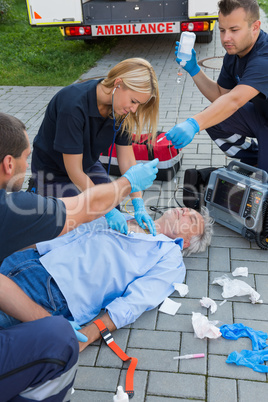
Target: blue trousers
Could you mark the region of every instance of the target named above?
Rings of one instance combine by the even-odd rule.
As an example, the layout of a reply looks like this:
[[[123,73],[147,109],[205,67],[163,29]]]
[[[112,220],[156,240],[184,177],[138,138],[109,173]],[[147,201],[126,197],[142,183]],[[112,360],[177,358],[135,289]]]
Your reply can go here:
[[[72,387],[76,373],[79,349],[75,333],[67,320],[62,317],[48,317],[42,319],[17,325],[8,329],[0,330],[0,398],[1,402],[5,402],[9,401],[14,402],[39,401],[52,402],[69,401]]]
[[[52,315],[62,315],[68,319],[73,320],[66,301],[55,281],[42,265],[39,260],[40,254],[34,249],[28,249],[26,250],[17,252],[6,258],[3,262],[0,268],[0,273],[8,277],[16,283],[28,296]],[[0,312],[0,327],[5,328],[19,323],[21,322],[1,311]]]
[[[44,177],[44,172],[37,172],[34,166],[32,164],[32,172],[33,174],[32,179],[34,183],[35,192],[43,196],[52,196],[57,198],[70,197],[77,196],[80,192],[74,184],[70,180],[68,176],[65,177],[60,181],[53,179],[53,177]],[[92,167],[88,168],[85,172],[95,185],[99,184],[106,183],[111,181],[105,169],[99,160]]]
[[[256,166],[268,172],[268,160],[267,156],[268,148],[268,121],[263,117],[256,113],[255,107],[252,102],[248,102],[234,114],[224,121],[206,130],[211,138],[227,156],[239,159],[244,163],[249,165]],[[253,138],[257,139],[256,143]]]

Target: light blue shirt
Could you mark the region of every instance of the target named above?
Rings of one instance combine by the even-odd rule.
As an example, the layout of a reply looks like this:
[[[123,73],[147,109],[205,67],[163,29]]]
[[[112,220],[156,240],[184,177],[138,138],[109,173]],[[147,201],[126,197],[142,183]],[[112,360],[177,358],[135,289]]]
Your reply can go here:
[[[41,256],[40,262],[54,279],[66,299],[69,308],[75,320],[81,325],[90,321],[98,315],[101,309],[105,308],[108,312],[111,319],[117,328],[125,326],[135,321],[144,311],[152,309],[157,306],[174,291],[173,282],[182,283],[185,277],[185,267],[181,253],[183,242],[181,238],[173,240],[161,234],[156,236],[131,232],[127,236],[108,228],[106,218],[101,218],[90,223],[85,224],[65,235],[52,240],[37,244],[37,249]]]

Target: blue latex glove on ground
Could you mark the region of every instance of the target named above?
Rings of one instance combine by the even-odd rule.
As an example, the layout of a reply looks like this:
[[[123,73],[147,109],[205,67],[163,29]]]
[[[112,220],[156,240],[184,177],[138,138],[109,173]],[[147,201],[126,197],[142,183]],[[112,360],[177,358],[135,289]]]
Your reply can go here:
[[[257,331],[249,327],[248,327],[241,323],[234,323],[236,324],[227,325],[223,325],[220,327],[220,331],[225,339],[236,340],[241,337],[247,337],[251,339],[252,343],[252,349],[256,351],[256,350],[260,350],[268,346],[266,342],[268,336],[266,332],[261,331]]]
[[[188,145],[193,139],[195,135],[195,134],[199,132],[199,126],[195,119],[191,118],[188,118],[187,120],[182,123],[176,125],[170,130],[165,134],[166,138],[173,143],[174,147],[177,149],[182,148]]]
[[[79,330],[82,328],[74,321],[69,321],[69,322],[71,325],[75,333],[78,340],[78,341],[83,342],[87,342],[88,340],[88,339],[85,335],[78,331]]]
[[[135,218],[140,227],[141,227],[146,230],[146,226],[143,224],[146,223],[149,230],[151,234],[156,235],[156,230],[154,222],[150,216],[147,212],[145,208],[144,202],[142,198],[135,198],[131,201],[134,207],[135,213]]]
[[[141,163],[138,164],[131,167],[122,177],[126,177],[129,181],[131,185],[132,190],[131,193],[144,190],[150,187],[155,179],[158,171],[157,165],[159,161],[157,158],[145,164]]]
[[[110,228],[118,231],[122,233],[122,234],[126,234],[128,233],[128,229],[127,222],[124,216],[118,209],[115,208],[113,209],[105,215],[105,217],[107,221]]]
[[[176,62],[180,65],[181,65],[183,69],[188,72],[191,76],[192,77],[196,75],[200,70],[200,68],[197,63],[196,57],[196,53],[194,49],[192,49],[192,56],[191,60],[187,61],[185,65],[182,65],[179,63],[183,60],[179,58],[178,59],[177,55],[179,44],[179,42],[176,42],[175,52],[176,58]]]
[[[253,351],[247,350],[243,350],[239,353],[235,351],[231,353],[228,357],[226,361],[226,363],[232,363],[238,365],[245,366],[253,369],[254,371],[263,373],[267,373],[268,371],[268,366],[266,366],[263,362],[268,360],[268,350],[263,350]]]

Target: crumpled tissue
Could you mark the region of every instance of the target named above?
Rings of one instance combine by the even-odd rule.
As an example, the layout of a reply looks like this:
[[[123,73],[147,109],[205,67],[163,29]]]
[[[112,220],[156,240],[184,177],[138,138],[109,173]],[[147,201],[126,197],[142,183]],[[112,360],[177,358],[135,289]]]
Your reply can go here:
[[[260,350],[263,349],[268,346],[266,342],[268,336],[266,332],[261,331],[257,331],[240,323],[234,323],[236,324],[226,325],[222,325],[220,328],[222,335],[225,339],[236,340],[241,337],[247,337],[251,339],[252,343],[252,349],[256,351],[256,350]]]
[[[202,297],[202,299],[200,301],[201,306],[208,308],[210,308],[211,315],[212,314],[214,314],[217,310],[217,305],[215,301],[208,297]]]
[[[208,318],[200,313],[197,313],[193,312],[192,315],[192,323],[194,330],[195,334],[198,338],[202,339],[206,337],[212,339],[216,339],[220,337],[221,335],[220,329],[214,325],[218,324],[218,321],[209,321]]]
[[[179,308],[181,307],[181,303],[177,303],[172,300],[168,298],[167,297],[161,305],[159,309],[159,311],[170,315],[175,315]]]
[[[211,283],[213,284],[217,284],[224,287],[223,288],[222,297],[226,298],[230,298],[235,296],[239,296],[250,295],[249,299],[250,299],[253,304],[258,303],[264,303],[260,300],[260,294],[257,292],[249,285],[247,283],[237,279],[231,279],[226,275],[213,279],[215,280]]]
[[[188,285],[180,283],[173,283],[174,289],[179,293],[181,297],[185,297],[188,294],[189,290]]]
[[[237,276],[243,276],[248,277],[248,268],[246,267],[237,267],[232,273],[232,275],[236,277]]]

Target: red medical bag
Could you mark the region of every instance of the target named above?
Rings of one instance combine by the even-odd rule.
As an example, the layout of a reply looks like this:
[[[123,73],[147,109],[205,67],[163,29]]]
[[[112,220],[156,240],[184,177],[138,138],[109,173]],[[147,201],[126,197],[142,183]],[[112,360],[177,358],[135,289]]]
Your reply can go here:
[[[148,141],[148,134],[143,134],[140,139],[139,143],[132,143],[135,156],[137,163],[141,162],[145,162],[157,158],[159,159],[158,169],[157,180],[166,181],[170,181],[178,171],[181,165],[182,154],[181,150],[175,149],[171,142],[166,139],[164,131],[163,133],[157,132],[157,138],[153,146],[149,148]],[[120,173],[116,156],[116,148],[114,145],[113,149],[110,168],[110,175],[120,176]],[[105,168],[108,168],[111,146],[108,151],[101,154],[100,159]]]

